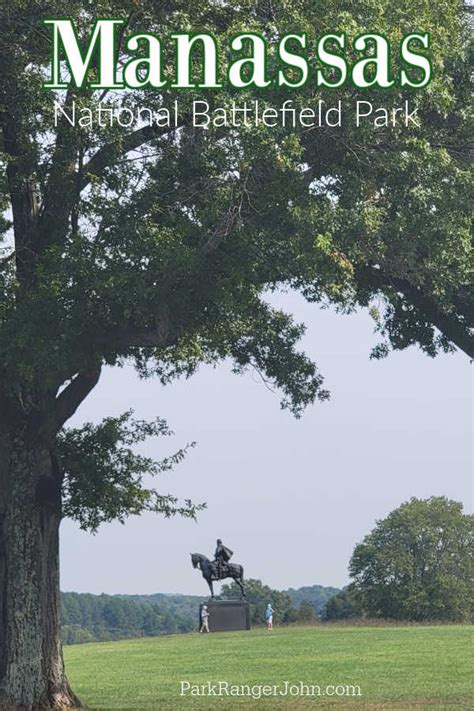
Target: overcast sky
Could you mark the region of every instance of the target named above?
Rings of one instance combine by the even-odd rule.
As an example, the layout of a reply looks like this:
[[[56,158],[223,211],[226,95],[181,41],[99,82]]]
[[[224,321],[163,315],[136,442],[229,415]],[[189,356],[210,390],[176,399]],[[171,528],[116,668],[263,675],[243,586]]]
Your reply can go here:
[[[255,577],[278,589],[316,584],[342,586],[348,582],[347,565],[354,546],[382,518],[408,498],[444,495],[463,502],[467,510],[472,510],[472,398],[469,360],[463,355],[443,355],[432,361],[414,347],[382,361],[369,361],[370,348],[377,342],[370,317],[365,313],[344,317],[308,304],[296,294],[278,296],[278,302],[308,326],[302,346],[318,364],[333,395],[330,403],[313,405],[299,421],[280,409],[278,394],[271,393],[253,373],[242,377],[231,375],[229,365],[202,368],[195,377],[164,387],[155,381],[139,381],[132,368],[107,370],[98,386],[70,424],[92,421],[133,408],[137,417],[151,419],[157,415],[166,418],[176,434],[172,440],[151,440],[143,450],[159,458],[193,440],[199,443],[182,464],[156,482],[160,491],[208,503],[208,509],[200,514],[198,523],[181,519],[165,520],[151,514],[129,519],[126,525],[112,524],[102,527],[96,537],[82,532],[69,520],[62,525],[62,590],[99,593],[138,593],[171,592],[207,594],[207,585],[191,565],[189,554],[197,551],[211,557],[218,536],[234,551],[234,561],[243,564],[246,577]]]

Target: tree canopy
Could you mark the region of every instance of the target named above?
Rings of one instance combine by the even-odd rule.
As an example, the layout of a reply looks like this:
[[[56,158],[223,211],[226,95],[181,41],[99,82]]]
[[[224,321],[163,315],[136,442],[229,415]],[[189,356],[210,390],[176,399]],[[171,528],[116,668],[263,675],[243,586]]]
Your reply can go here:
[[[355,588],[350,595],[369,616],[418,621],[431,620],[458,621],[472,620],[474,613],[474,590],[472,585],[474,573],[474,517],[463,513],[462,504],[442,497],[433,497],[426,500],[412,499],[395,510],[385,519],[378,522],[373,531],[355,548],[350,564],[350,574],[354,578]]]
[[[356,589],[353,583],[329,598],[323,610],[323,619],[330,621],[343,620],[355,618],[362,616],[363,612],[360,607],[359,600],[360,594]]]
[[[281,288],[299,289],[309,301],[348,312],[362,306],[369,308],[381,337],[375,358],[416,343],[429,355],[456,347],[472,356],[471,237],[468,93],[469,42],[466,21],[458,0],[436,0],[431,4],[372,0],[324,3],[244,0],[236,5],[209,0],[191,8],[184,2],[119,1],[31,3],[14,0],[1,10],[0,67],[0,209],[4,255],[0,265],[0,372],[4,413],[12,419],[17,411],[37,424],[42,436],[52,440],[99,380],[102,366],[133,363],[142,377],[157,376],[164,383],[193,373],[199,365],[230,358],[237,374],[252,366],[282,392],[282,404],[298,416],[309,403],[329,397],[319,370],[297,346],[304,327],[268,303],[268,295]],[[269,40],[269,65],[277,63],[271,38],[295,28],[312,36],[337,29],[352,38],[367,30],[383,33],[395,46],[406,32],[420,29],[431,34],[432,83],[424,91],[403,87],[363,90],[348,86],[326,93],[311,82],[297,90],[272,85],[264,90],[236,90],[226,84],[205,96],[212,107],[259,99],[263,106],[277,106],[290,99],[297,108],[340,100],[348,116],[342,127],[321,129],[193,127],[190,123],[191,102],[202,97],[197,91],[180,92],[178,127],[71,126],[63,114],[54,126],[54,101],[64,109],[110,107],[163,109],[175,100],[172,90],[96,91],[75,88],[54,92],[43,89],[50,62],[51,38],[43,17],[72,17],[84,42],[96,17],[125,17],[119,44],[119,62],[125,39],[142,29],[161,35],[181,30],[214,33],[221,55],[236,31],[258,31]],[[357,127],[348,109],[358,98],[394,109],[407,99],[419,111],[419,127]],[[173,57],[164,52],[165,72],[173,72]],[[75,472],[76,503],[79,484],[88,478]],[[65,511],[81,518],[77,508],[69,504]]]
[[[191,445],[158,462],[137,453],[132,446],[150,437],[167,436],[172,434],[164,420],[159,419],[151,423],[134,420],[130,411],[117,418],[109,417],[97,426],[89,422],[81,428],[69,428],[58,435],[58,448],[64,472],[63,491],[64,496],[63,509],[65,516],[75,519],[83,529],[96,532],[101,524],[108,521],[117,520],[123,523],[128,516],[148,511],[159,513],[167,517],[177,514],[193,518],[205,505],[194,505],[188,500],[182,506],[174,496],[159,494],[153,489],[146,488],[143,482],[145,476],[156,476],[171,469],[184,458],[186,451]]]

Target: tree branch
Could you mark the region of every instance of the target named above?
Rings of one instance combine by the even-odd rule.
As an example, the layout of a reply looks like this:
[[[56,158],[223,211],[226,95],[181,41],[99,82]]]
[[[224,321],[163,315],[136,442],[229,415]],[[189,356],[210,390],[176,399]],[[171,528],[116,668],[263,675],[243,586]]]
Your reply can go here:
[[[139,327],[132,323],[128,324],[114,333],[110,335],[110,340],[118,349],[143,348],[163,348],[174,344],[177,336],[176,332],[172,327],[170,318],[164,315],[157,324],[150,326],[143,326]]]
[[[405,279],[385,274],[382,270],[371,267],[367,267],[359,272],[361,276],[366,275],[369,282],[382,291],[389,289],[398,291],[436,327],[448,340],[465,353],[472,359],[474,358],[474,336],[466,317],[466,325],[458,318],[443,311],[433,299],[418,288]]]
[[[0,258],[0,268],[4,267],[6,265],[15,259],[15,250],[14,250],[5,256]]]
[[[16,87],[16,78],[11,76],[12,72],[2,57],[0,64],[0,75],[2,75],[2,85],[0,89],[0,102],[2,106],[0,113],[0,128],[3,141],[3,148],[6,155],[6,175],[13,217],[13,227],[15,243],[15,256],[19,280],[26,280],[31,270],[32,253],[31,248],[36,221],[39,213],[39,206],[37,186],[30,167],[26,165],[25,157],[28,153],[29,145],[18,129],[18,117],[13,113],[15,104],[12,98]]]
[[[130,152],[155,139],[164,137],[170,133],[178,130],[184,126],[186,121],[186,117],[184,117],[181,125],[170,130],[168,127],[159,127],[155,125],[147,126],[141,128],[125,136],[106,144],[95,153],[83,168],[83,178],[80,186],[81,192],[90,182],[90,176],[102,176],[106,168],[110,166],[116,161],[119,156],[123,156]]]
[[[206,255],[209,255],[216,251],[219,247],[227,238],[231,233],[236,223],[241,216],[245,197],[247,196],[247,188],[250,172],[248,170],[242,182],[242,191],[238,202],[233,203],[218,223],[213,232],[204,246],[203,250]]]
[[[79,406],[98,383],[101,372],[101,365],[86,371],[80,372],[60,394],[55,401],[54,427],[55,431],[59,431],[64,424],[76,411]]]
[[[203,250],[206,255],[210,255],[218,249],[221,243],[225,241],[230,234],[241,213],[241,205],[232,205],[221,219],[210,237],[204,246]]]

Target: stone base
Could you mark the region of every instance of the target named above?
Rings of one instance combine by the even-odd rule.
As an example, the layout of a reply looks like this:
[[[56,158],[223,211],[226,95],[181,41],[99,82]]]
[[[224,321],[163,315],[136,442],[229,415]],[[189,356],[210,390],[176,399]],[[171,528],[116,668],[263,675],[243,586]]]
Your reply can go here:
[[[251,629],[250,614],[250,606],[248,602],[237,600],[230,600],[214,601],[212,600],[206,603],[209,615],[209,628],[210,632],[249,630]],[[201,618],[201,613],[202,605],[200,605],[199,614],[199,621]]]

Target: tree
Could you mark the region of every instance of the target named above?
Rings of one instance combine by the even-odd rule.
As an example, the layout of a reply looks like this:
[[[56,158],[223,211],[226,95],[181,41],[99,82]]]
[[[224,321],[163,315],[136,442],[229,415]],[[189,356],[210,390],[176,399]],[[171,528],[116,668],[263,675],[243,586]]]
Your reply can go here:
[[[298,611],[297,620],[307,624],[314,623],[318,620],[314,606],[309,600],[303,600],[300,605]]]
[[[271,307],[266,296],[281,287],[299,289],[309,301],[349,311],[360,306],[370,307],[383,341],[374,356],[417,343],[429,355],[456,347],[473,355],[469,270],[470,220],[467,109],[469,104],[467,31],[459,0],[436,0],[415,6],[407,0],[363,0],[357,4],[276,1],[270,4],[244,0],[236,4],[203,0],[198,8],[182,1],[158,3],[147,0],[59,0],[31,3],[13,0],[0,10],[0,237],[3,241],[0,269],[0,706],[7,709],[62,708],[79,703],[67,684],[60,646],[58,540],[62,515],[74,516],[85,529],[150,508],[166,515],[196,515],[196,506],[144,488],[142,480],[145,464],[157,475],[161,466],[139,458],[132,447],[146,434],[163,433],[164,423],[146,426],[126,417],[67,433],[64,426],[100,380],[102,367],[133,363],[142,377],[156,376],[164,383],[193,373],[200,363],[231,359],[237,374],[252,367],[283,392],[283,405],[299,415],[307,404],[329,397],[316,366],[296,348],[303,329],[290,316]],[[310,131],[281,125],[269,130],[211,126],[205,132],[190,125],[190,110],[197,91],[179,92],[178,127],[69,124],[73,106],[96,113],[98,107],[169,109],[177,95],[171,89],[118,92],[74,88],[53,93],[42,86],[49,71],[51,38],[42,17],[72,17],[85,46],[95,17],[128,18],[117,38],[119,65],[129,37],[144,29],[166,38],[178,29],[214,34],[221,58],[226,56],[229,37],[245,28],[265,34],[271,44],[279,31],[344,32],[352,39],[367,30],[383,33],[394,46],[413,26],[431,32],[434,77],[428,92],[398,87],[358,91],[348,85],[324,94],[310,81],[298,91],[272,84],[265,93],[248,87],[237,94],[227,83],[206,95],[213,109],[258,98],[265,107],[292,100],[296,109],[340,99],[349,116],[344,126]],[[384,103],[389,110],[408,99],[419,112],[420,125],[410,130],[356,126],[349,109],[357,98]],[[173,75],[174,51],[166,42],[162,63],[165,75]],[[55,125],[54,101],[63,108]],[[275,54],[269,56],[268,69],[275,72]],[[394,54],[393,72],[400,71],[400,59]],[[95,54],[88,78],[97,70]],[[104,465],[95,453],[106,452]]]
[[[361,616],[362,612],[359,599],[360,595],[353,583],[339,592],[328,600],[325,606],[324,613],[324,618],[329,621],[352,619]]]
[[[356,591],[360,594],[360,605],[369,616],[413,621],[438,620],[458,622],[474,619],[474,593],[472,583],[474,572],[474,517],[463,513],[462,504],[442,497],[433,497],[426,500],[412,499],[391,513],[386,519],[379,521],[373,531],[355,548],[350,564],[350,574],[354,578]]]
[[[253,624],[264,624],[265,620],[265,610],[269,602],[274,610],[274,617],[276,622],[285,624],[290,621],[291,614],[294,609],[292,603],[290,596],[285,592],[281,592],[273,589],[256,579],[248,579],[245,583],[246,595],[251,607],[251,620]],[[240,599],[240,590],[234,581],[229,585],[222,586],[221,597],[224,599]]]

